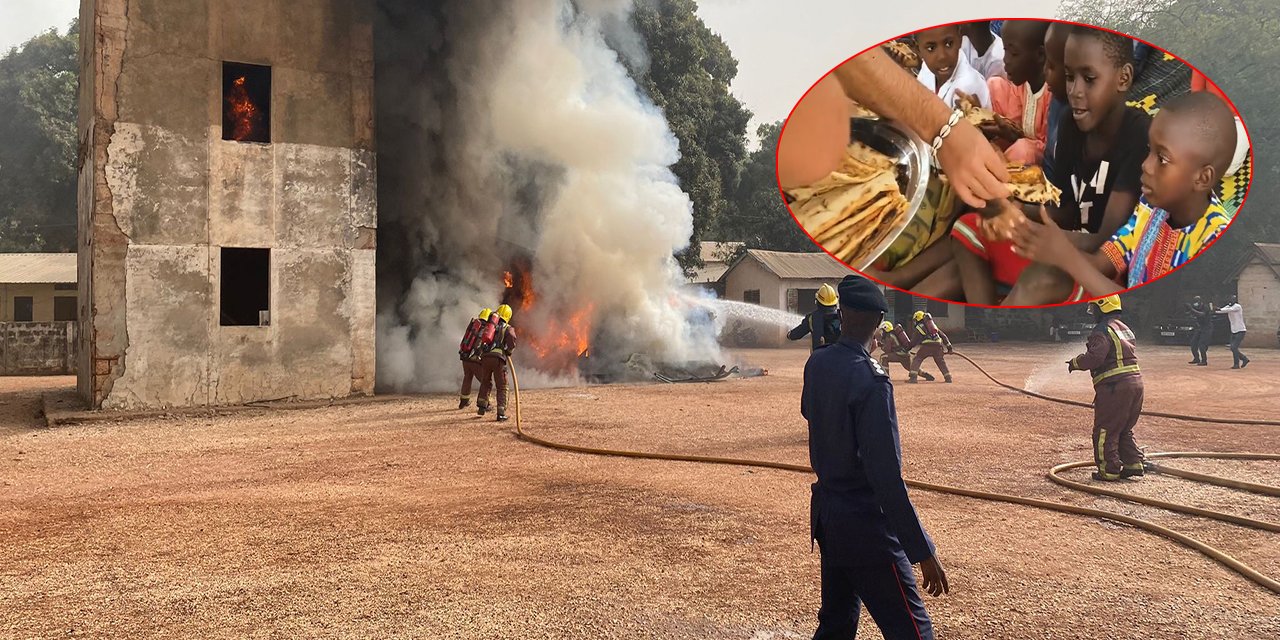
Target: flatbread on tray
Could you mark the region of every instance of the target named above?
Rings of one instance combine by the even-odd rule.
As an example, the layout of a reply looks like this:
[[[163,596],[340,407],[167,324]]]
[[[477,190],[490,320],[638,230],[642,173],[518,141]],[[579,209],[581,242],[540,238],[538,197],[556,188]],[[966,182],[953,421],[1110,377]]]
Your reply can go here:
[[[856,266],[875,256],[870,255],[908,212],[909,203],[902,193],[897,180],[897,167],[892,159],[856,141],[848,147],[846,156],[839,169],[821,180],[808,186],[790,190],[788,194],[794,198],[792,209],[803,227],[820,245],[848,264]]]

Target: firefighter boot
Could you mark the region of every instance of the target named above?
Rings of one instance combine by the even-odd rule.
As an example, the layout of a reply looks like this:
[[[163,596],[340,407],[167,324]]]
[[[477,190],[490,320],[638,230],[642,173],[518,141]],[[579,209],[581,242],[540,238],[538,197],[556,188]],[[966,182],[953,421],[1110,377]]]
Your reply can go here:
[[[1122,474],[1114,474],[1103,471],[1094,471],[1092,474],[1092,479],[1100,481],[1118,481],[1123,477]]]
[[[945,374],[944,377],[945,383],[952,383],[953,379],[951,375],[949,374]]]
[[[477,409],[477,416],[484,416],[487,411],[487,407],[483,405],[478,404]]]
[[[935,381],[935,378],[931,374],[921,371],[920,375],[924,380],[930,382]]]
[[[462,397],[459,401],[458,409],[463,409],[469,406],[470,402],[470,398],[466,397]]]
[[[1120,478],[1142,477],[1145,473],[1144,463],[1140,463],[1126,464],[1123,467],[1119,475]]]
[[[506,422],[509,418],[503,409],[499,409],[496,417],[496,421],[501,422]]]
[[[914,384],[918,382],[918,376],[917,372],[912,371],[909,375],[908,383]]]

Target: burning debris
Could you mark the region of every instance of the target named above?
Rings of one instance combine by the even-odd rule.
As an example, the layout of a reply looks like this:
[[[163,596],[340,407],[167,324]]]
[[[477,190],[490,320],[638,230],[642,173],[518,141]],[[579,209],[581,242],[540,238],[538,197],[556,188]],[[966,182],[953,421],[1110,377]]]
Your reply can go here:
[[[571,379],[650,379],[656,368],[636,372],[632,355],[643,354],[657,362],[722,362],[714,328],[682,290],[683,277],[672,255],[687,244],[692,231],[691,205],[668,168],[679,158],[678,146],[659,110],[643,97],[611,43],[636,41],[636,35],[620,35],[631,7],[627,0],[572,2],[568,0],[488,1],[424,4],[408,0],[381,0],[378,30],[379,176],[379,382],[394,390],[439,390],[455,385],[454,344],[476,310],[503,302],[512,306],[521,344],[515,355],[526,384]]]

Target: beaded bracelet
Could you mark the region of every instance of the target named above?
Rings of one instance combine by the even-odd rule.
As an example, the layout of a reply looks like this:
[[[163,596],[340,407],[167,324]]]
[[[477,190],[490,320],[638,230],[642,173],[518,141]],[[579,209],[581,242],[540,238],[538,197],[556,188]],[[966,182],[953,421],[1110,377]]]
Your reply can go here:
[[[951,114],[947,122],[941,129],[939,133],[932,141],[932,153],[934,162],[937,163],[937,154],[941,147],[945,138],[949,135],[954,127],[964,115],[963,109],[956,108]]]

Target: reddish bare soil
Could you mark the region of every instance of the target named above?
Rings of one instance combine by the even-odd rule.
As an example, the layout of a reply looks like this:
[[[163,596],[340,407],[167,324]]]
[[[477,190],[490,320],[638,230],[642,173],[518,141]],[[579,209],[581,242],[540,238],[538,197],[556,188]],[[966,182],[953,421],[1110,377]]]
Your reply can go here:
[[[426,397],[316,409],[140,419],[46,429],[36,417],[39,393],[74,386],[73,379],[0,379],[0,637],[669,638],[803,638],[812,635],[818,601],[818,560],[807,541],[808,475],[778,471],[588,456],[547,450],[515,440],[513,427],[455,410],[455,397]],[[949,572],[952,595],[926,601],[940,638],[1280,638],[1280,598],[1172,541],[1110,522],[914,490],[913,498]],[[1271,534],[1066,490],[1043,478],[1050,465],[1089,458],[1090,411],[1029,398],[994,386],[965,362],[951,358],[957,383],[896,384],[907,474],[916,479],[1033,496],[1138,515],[1201,538],[1274,577],[1280,577],[1280,538]],[[759,350],[739,355],[770,370],[768,377],[689,385],[625,385],[525,391],[525,429],[550,439],[593,446],[734,456],[807,463],[806,430],[798,409],[803,350]],[[1214,367],[1189,367],[1183,348],[1142,348],[1148,409],[1239,417],[1279,418],[1280,351],[1256,351],[1248,370],[1231,371],[1220,348]],[[980,345],[963,347],[999,378],[1054,394],[1090,399],[1087,375],[1065,375],[1066,348],[1029,345]],[[1137,437],[1152,450],[1280,451],[1280,427],[1202,424],[1144,417]],[[1124,486],[1132,492],[1280,521],[1280,501],[1156,475]],[[1178,460],[1167,465],[1280,485],[1280,463]],[[864,638],[880,638],[865,617]],[[1046,361],[1055,369],[1031,376]]]

